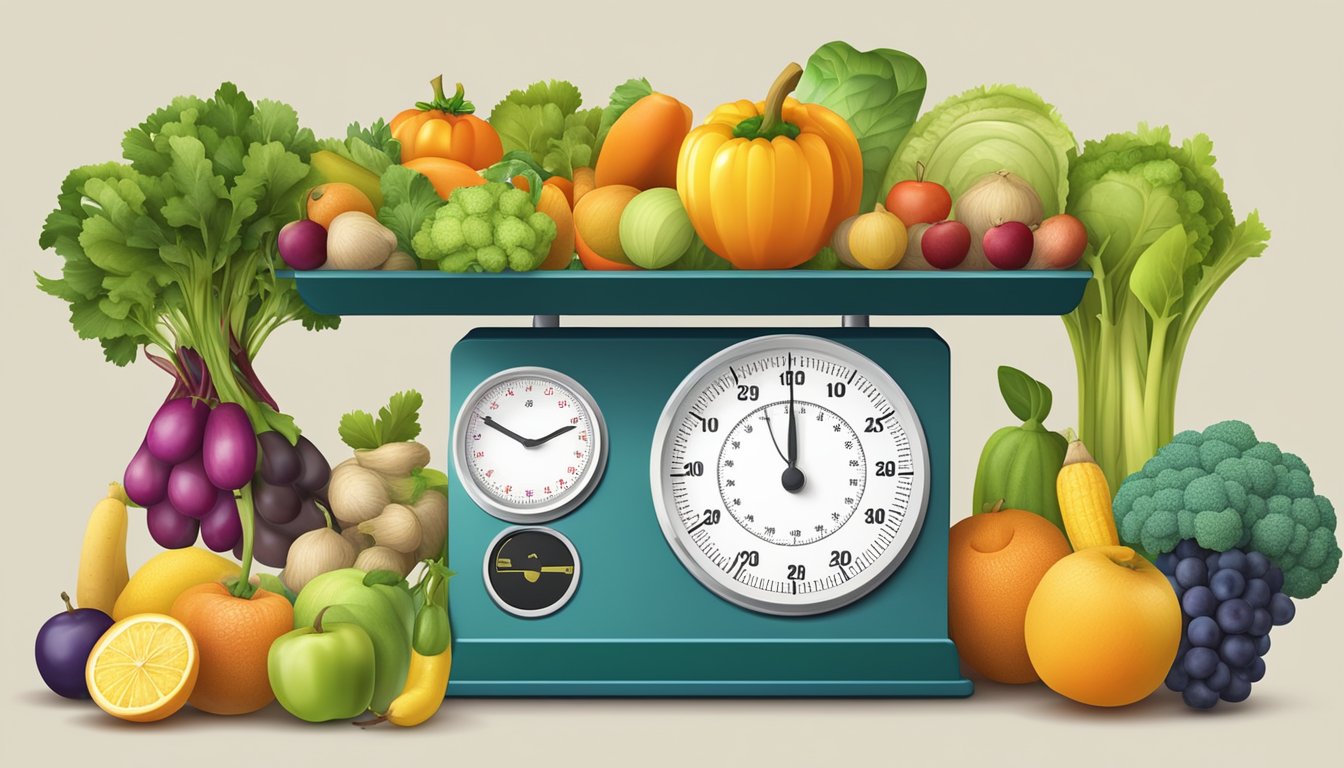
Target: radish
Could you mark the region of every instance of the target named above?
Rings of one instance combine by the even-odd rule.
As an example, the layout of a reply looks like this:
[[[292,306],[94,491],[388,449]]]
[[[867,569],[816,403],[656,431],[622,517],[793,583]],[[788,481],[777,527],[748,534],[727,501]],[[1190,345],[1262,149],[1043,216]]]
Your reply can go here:
[[[147,522],[150,533],[155,542],[165,549],[181,549],[192,545],[196,541],[199,525],[197,520],[182,514],[169,502],[165,501],[147,508]]]
[[[1034,243],[1031,229],[1025,224],[1015,221],[1009,221],[989,229],[983,236],[982,245],[984,254],[989,263],[998,269],[1009,270],[1022,269],[1030,260]]]
[[[200,451],[206,422],[211,410],[205,403],[189,397],[170,399],[160,407],[151,421],[146,434],[145,442],[151,454],[161,462],[173,465],[185,460]]]
[[[286,264],[297,270],[312,270],[323,266],[327,259],[327,230],[312,220],[303,219],[289,223],[282,228],[277,237],[277,250]]]
[[[155,458],[143,441],[141,446],[128,465],[124,474],[123,487],[129,499],[139,506],[146,507],[156,504],[166,498],[171,466]]]
[[[203,465],[201,455],[196,455],[173,467],[169,475],[167,500],[175,510],[185,516],[198,519],[207,513],[217,501],[218,490],[211,482]]]

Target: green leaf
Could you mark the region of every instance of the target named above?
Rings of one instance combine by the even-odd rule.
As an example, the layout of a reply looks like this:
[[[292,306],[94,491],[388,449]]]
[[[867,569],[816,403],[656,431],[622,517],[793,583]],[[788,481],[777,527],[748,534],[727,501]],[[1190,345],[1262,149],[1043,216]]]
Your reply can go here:
[[[359,122],[352,122],[347,128],[347,140],[356,140],[376,150],[385,155],[391,163],[399,163],[401,150],[400,142],[393,138],[389,124],[379,117],[366,129],[360,126]]]
[[[384,201],[378,212],[378,220],[396,235],[399,248],[409,254],[415,255],[411,241],[426,220],[446,203],[438,195],[429,179],[410,168],[400,165],[395,165],[388,168],[382,175],[380,183]]]
[[[1015,416],[1024,422],[1033,422],[1041,425],[1048,416],[1052,406],[1052,393],[1050,389],[1021,370],[1008,366],[999,366],[998,371],[998,382],[1003,399]]]
[[[1129,282],[1129,288],[1151,317],[1155,319],[1165,319],[1177,312],[1184,293],[1183,276],[1186,268],[1189,246],[1187,233],[1180,224],[1171,227],[1140,255],[1133,269]]]
[[[406,586],[405,579],[401,575],[389,570],[374,570],[367,573],[363,580],[363,586],[385,585],[388,586]]]
[[[418,422],[418,412],[423,403],[423,398],[415,389],[394,394],[390,399],[388,405],[379,410],[379,433],[382,444],[412,440],[420,434],[421,428]]]
[[[653,93],[652,87],[646,79],[639,78],[629,80],[617,86],[613,91],[609,100],[609,104],[604,108],[596,135],[597,139],[593,153],[594,163],[600,155],[602,145],[612,126],[627,109],[640,99]]]
[[[837,41],[821,46],[809,59],[795,93],[800,101],[820,104],[834,111],[847,121],[859,143],[863,160],[863,191],[859,211],[870,211],[879,199],[884,199],[889,186],[883,186],[883,177],[897,149],[915,121],[927,86],[927,77],[923,67],[914,57],[899,51],[884,49],[861,52],[844,42]]]
[[[296,601],[297,595],[288,588],[280,578],[273,574],[263,572],[257,575],[259,582],[261,588],[269,592],[282,596],[292,604]]]
[[[532,162],[550,174],[558,174],[570,178],[574,167],[589,164],[596,153],[593,148],[601,118],[601,110],[597,108],[581,111],[582,97],[578,89],[569,82],[553,80],[534,83],[524,90],[513,90],[492,110],[489,121],[499,135],[506,152],[519,152],[527,154]]]
[[[338,429],[338,434],[346,445],[355,450],[372,450],[382,445],[377,424],[373,416],[365,411],[356,410],[346,413],[341,417]]]

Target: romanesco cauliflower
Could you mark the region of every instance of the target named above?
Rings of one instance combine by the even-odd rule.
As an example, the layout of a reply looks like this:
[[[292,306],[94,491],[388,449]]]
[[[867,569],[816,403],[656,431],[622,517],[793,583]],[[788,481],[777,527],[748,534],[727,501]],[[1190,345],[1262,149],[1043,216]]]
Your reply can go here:
[[[544,260],[557,234],[555,222],[548,216],[535,210],[528,194],[505,183],[488,182],[479,186],[459,188],[452,193],[448,202],[427,219],[412,239],[412,247],[419,258],[438,262],[439,270],[453,272],[477,271],[500,272],[509,269],[515,271],[535,270]]]

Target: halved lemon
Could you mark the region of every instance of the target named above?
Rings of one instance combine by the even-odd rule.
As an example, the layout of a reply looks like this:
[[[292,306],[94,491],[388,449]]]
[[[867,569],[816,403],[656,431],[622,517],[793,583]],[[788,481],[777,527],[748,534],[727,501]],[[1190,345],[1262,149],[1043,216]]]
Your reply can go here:
[[[157,721],[175,713],[186,703],[194,687],[199,672],[199,655],[196,643],[184,625],[168,615],[144,613],[128,617],[114,624],[97,642],[91,652],[86,665],[86,681],[94,702],[107,713],[125,720],[137,722]]]

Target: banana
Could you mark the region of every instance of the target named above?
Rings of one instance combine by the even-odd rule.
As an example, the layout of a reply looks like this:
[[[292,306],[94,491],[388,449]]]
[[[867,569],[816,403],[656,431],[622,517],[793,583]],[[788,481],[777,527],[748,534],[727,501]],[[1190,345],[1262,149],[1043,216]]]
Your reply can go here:
[[[78,607],[96,609],[111,615],[117,599],[129,580],[126,556],[126,543],[128,523],[127,498],[120,484],[114,482],[109,484],[107,497],[98,502],[91,513],[85,532],[79,564],[76,593]]]

